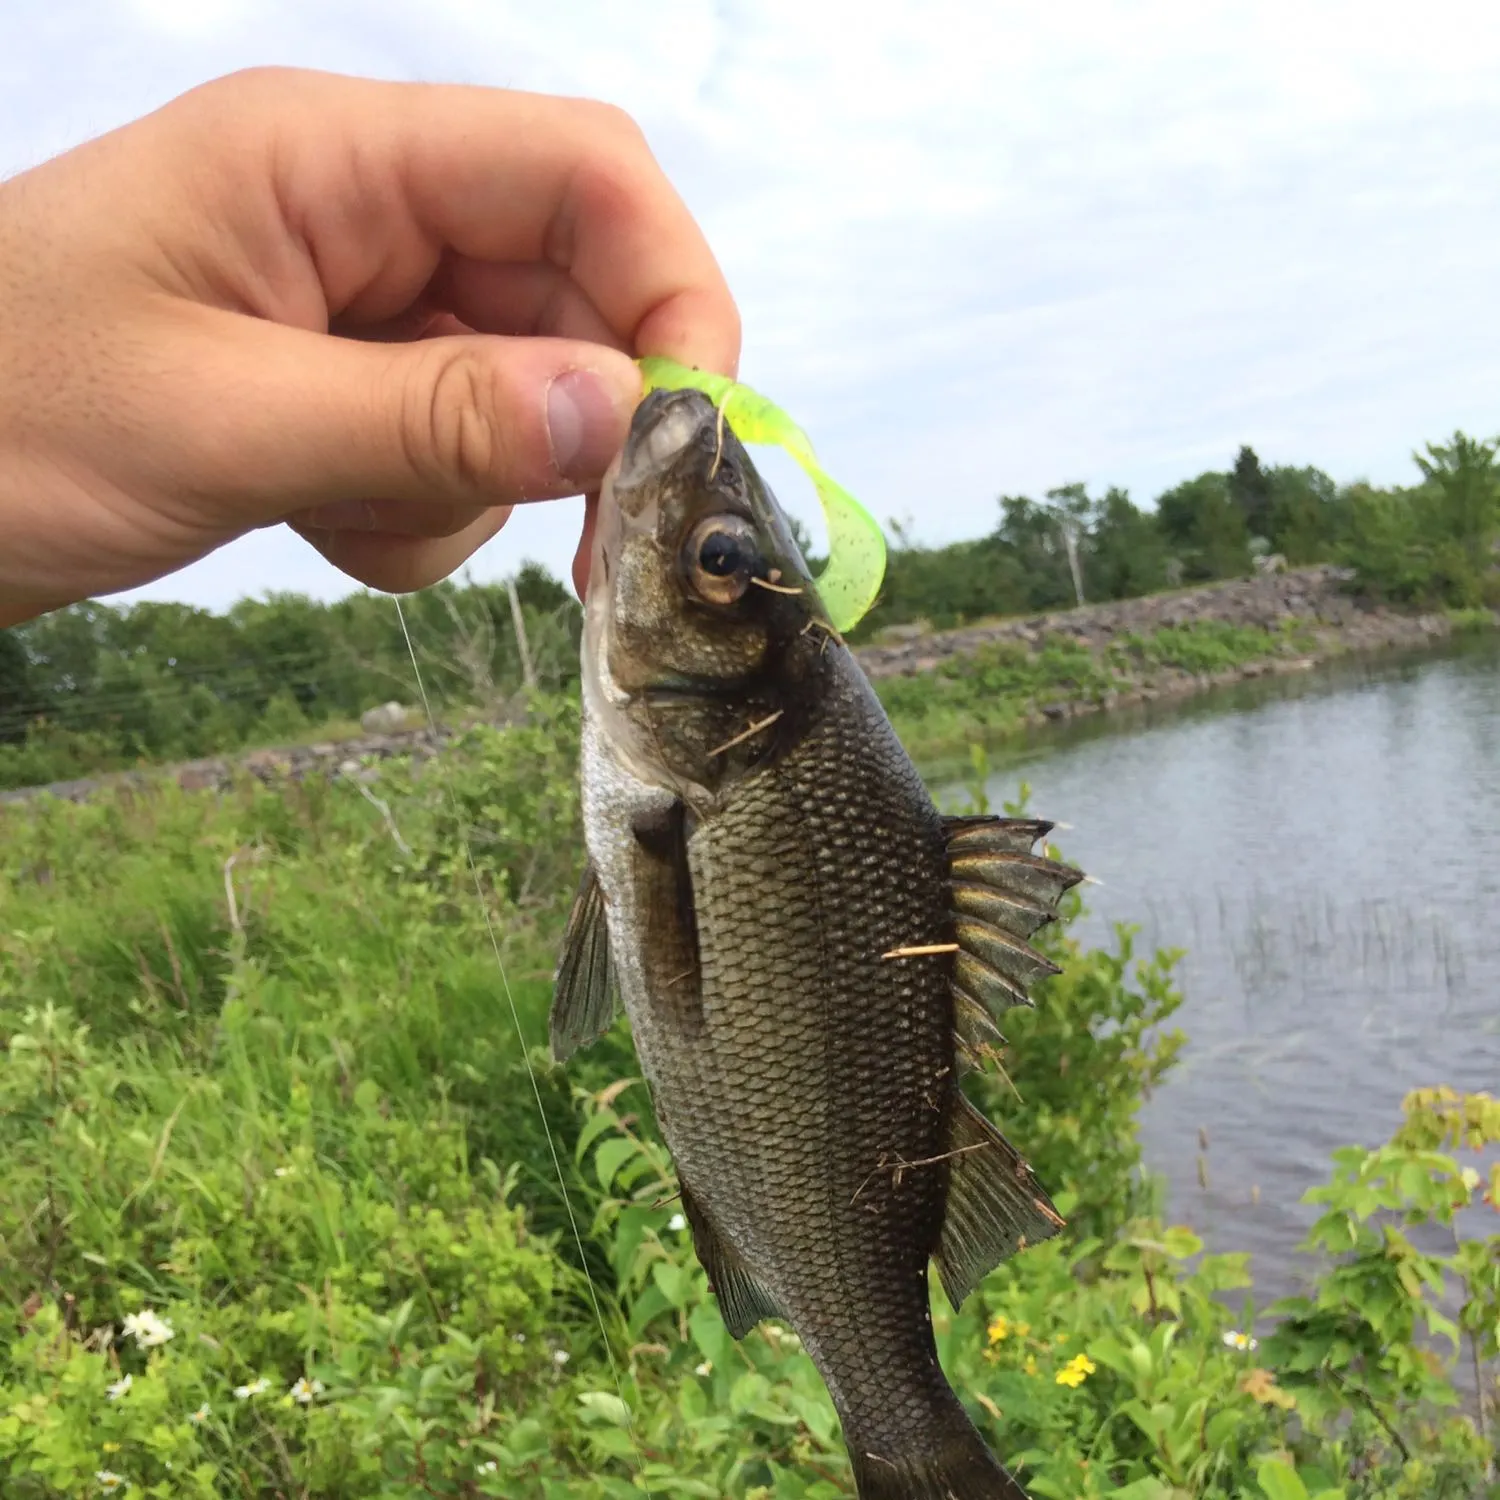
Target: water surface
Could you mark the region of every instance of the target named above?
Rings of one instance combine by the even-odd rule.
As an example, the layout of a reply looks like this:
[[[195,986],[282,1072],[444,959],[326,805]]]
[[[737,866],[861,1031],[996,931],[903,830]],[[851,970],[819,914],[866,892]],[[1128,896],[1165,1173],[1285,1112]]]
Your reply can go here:
[[[1291,1254],[1315,1211],[1298,1203],[1304,1189],[1326,1179],[1335,1147],[1381,1142],[1399,1121],[1402,1094],[1421,1084],[1493,1090],[1500,1086],[1500,643],[1488,637],[1437,657],[1351,664],[1296,679],[1253,683],[1170,710],[1111,717],[1038,736],[993,761],[990,795],[996,806],[1028,780],[1035,812],[1073,825],[1057,836],[1067,856],[1100,879],[1078,932],[1090,942],[1108,942],[1113,922],[1139,924],[1141,945],[1185,948],[1178,977],[1188,996],[1176,1019],[1190,1039],[1179,1064],[1142,1116],[1148,1163],[1168,1177],[1173,1215],[1196,1225],[1215,1249],[1251,1249],[1259,1301],[1289,1289],[1298,1272]],[[1206,1189],[1199,1184],[1200,1130],[1207,1134]]]

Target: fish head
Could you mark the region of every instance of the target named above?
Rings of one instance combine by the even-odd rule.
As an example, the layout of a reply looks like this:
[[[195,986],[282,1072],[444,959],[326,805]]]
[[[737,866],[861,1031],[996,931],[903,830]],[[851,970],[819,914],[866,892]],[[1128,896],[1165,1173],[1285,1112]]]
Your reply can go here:
[[[585,706],[637,779],[678,791],[692,802],[713,798],[734,776],[784,744],[810,689],[811,663],[835,636],[785,515],[717,407],[699,390],[655,390],[638,406],[624,447],[603,479],[586,604],[582,663]],[[775,715],[773,723],[752,732],[752,726]]]

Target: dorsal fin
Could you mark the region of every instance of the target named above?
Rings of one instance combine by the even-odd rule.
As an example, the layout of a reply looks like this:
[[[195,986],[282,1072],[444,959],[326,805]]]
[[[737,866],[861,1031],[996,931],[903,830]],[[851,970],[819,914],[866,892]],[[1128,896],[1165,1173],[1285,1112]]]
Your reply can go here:
[[[990,885],[1006,892],[1022,896],[1034,903],[1054,908],[1062,895],[1083,879],[1082,872],[1042,856],[997,850],[978,850],[950,846],[950,872],[954,881]]]
[[[1022,938],[1029,938],[1040,928],[1056,919],[1056,909],[1019,894],[998,889],[992,885],[955,881],[952,885],[953,910],[960,916],[973,916],[993,926]]]
[[[1026,986],[1036,979],[1059,972],[1057,966],[1025,941],[1041,926],[1057,917],[1060,897],[1083,878],[1080,871],[1031,852],[1033,844],[1054,826],[1042,820],[984,816],[946,819],[956,939],[960,947],[954,961],[954,990],[998,1012],[1016,1005],[1031,1004]]]
[[[1059,1232],[1064,1222],[1022,1158],[966,1097],[956,1090],[949,1146],[952,1155],[944,1225],[936,1258],[940,1277],[951,1304],[957,1309],[985,1276],[1006,1258]]]
[[[1012,979],[1023,987],[1034,980],[1061,972],[1059,967],[1023,940],[987,922],[968,916],[959,916],[955,922],[955,936],[962,949]]]
[[[960,1063],[964,1068],[977,1069],[993,1055],[998,1054],[1005,1044],[1005,1039],[987,1008],[977,999],[956,983],[952,987],[955,1008],[954,1033]]]
[[[950,847],[992,848],[1002,852],[1028,853],[1054,829],[1054,823],[1045,820],[1007,817],[990,814],[944,817],[944,823]]]

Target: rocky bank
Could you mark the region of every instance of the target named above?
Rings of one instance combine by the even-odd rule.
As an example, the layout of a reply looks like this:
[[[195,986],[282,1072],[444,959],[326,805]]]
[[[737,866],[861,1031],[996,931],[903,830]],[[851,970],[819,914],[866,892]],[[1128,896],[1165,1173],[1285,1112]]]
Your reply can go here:
[[[1145,701],[1181,697],[1234,681],[1276,673],[1308,670],[1322,661],[1346,653],[1419,648],[1443,640],[1454,628],[1447,615],[1404,612],[1362,601],[1346,592],[1346,573],[1332,566],[1318,566],[1028,617],[1007,618],[942,632],[911,625],[890,628],[874,643],[857,648],[857,656],[872,680],[931,672],[982,647],[1006,643],[1037,649],[1050,638],[1064,638],[1100,651],[1121,635],[1147,635],[1165,627],[1216,621],[1244,627],[1274,628],[1292,620],[1303,624],[1312,646],[1293,655],[1276,655],[1206,677],[1168,668],[1096,700],[1050,702],[1033,716],[1036,720],[1064,718]],[[267,781],[319,772],[367,780],[370,762],[396,755],[431,756],[448,736],[443,730],[382,728],[358,738],[255,751],[188,762],[180,765],[0,793],[0,805],[46,794],[79,801],[102,787],[137,784],[166,775],[188,790],[221,788],[243,771]],[[367,723],[391,724],[393,716],[385,708],[367,716]]]

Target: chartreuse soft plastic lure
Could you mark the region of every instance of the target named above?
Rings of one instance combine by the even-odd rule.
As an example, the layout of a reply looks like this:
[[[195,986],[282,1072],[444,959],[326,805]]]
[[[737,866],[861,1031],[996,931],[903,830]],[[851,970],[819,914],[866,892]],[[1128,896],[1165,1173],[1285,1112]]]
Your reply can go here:
[[[808,475],[820,499],[828,530],[829,562],[817,579],[818,592],[834,629],[846,633],[864,617],[877,597],[886,567],[886,544],[879,525],[851,494],[836,483],[820,466],[808,436],[780,408],[750,388],[725,377],[656,356],[640,359],[646,390],[692,388],[703,391],[723,413],[724,420],[742,443],[780,446]]]

